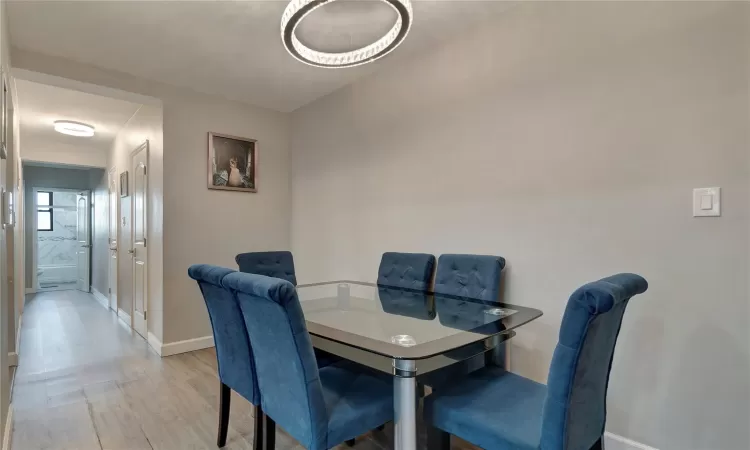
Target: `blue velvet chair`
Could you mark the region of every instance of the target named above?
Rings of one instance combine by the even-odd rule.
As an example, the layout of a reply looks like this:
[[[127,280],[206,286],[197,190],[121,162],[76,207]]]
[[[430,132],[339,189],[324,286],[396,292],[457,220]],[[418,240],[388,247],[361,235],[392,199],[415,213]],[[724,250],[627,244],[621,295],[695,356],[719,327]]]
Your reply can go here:
[[[221,285],[225,275],[235,272],[232,270],[210,265],[192,265],[187,272],[191,278],[197,281],[207,307],[213,331],[218,363],[218,371],[220,382],[220,394],[219,427],[217,445],[222,448],[226,443],[229,419],[231,391],[232,389],[255,406],[254,415],[255,420],[254,449],[259,450],[262,445],[263,416],[252,351],[241,311],[235,297]]]
[[[222,284],[234,293],[242,311],[255,358],[257,376],[263,410],[266,415],[264,434],[267,448],[274,448],[276,422],[305,447],[312,450],[329,449],[341,443],[354,438],[393,419],[393,385],[388,381],[365,374],[345,362],[318,369],[304,316],[294,286],[286,281],[254,274],[234,273],[224,277]]]
[[[434,289],[435,293],[451,295],[489,301],[498,301],[501,273],[505,265],[505,258],[494,256],[459,254],[444,254],[439,257]]]
[[[502,270],[505,266],[505,258],[498,256],[459,254],[444,254],[439,257],[436,273],[434,291],[437,314],[441,323],[461,329],[472,329],[451,319],[449,310],[457,305],[455,299],[442,299],[440,293],[447,296],[464,297],[497,303],[499,297],[500,283]],[[462,378],[467,373],[478,369],[489,363],[505,369],[506,350],[507,342],[499,344],[489,359],[481,355],[459,364],[447,367],[422,378],[424,384],[431,386],[433,390]],[[462,306],[472,308],[472,304],[466,304]]]
[[[253,252],[243,253],[236,255],[235,259],[241,272],[257,274],[286,280],[296,286],[297,282],[293,258],[292,253],[288,251],[268,251],[266,252]],[[341,358],[321,350],[315,349],[315,353],[319,367],[324,367],[341,360]]]
[[[648,285],[645,279],[635,274],[619,274],[584,285],[573,293],[569,300],[563,317],[558,341],[550,367],[547,386],[495,367],[485,368],[467,377],[464,382],[439,391],[425,400],[425,420],[439,430],[431,432],[429,449],[449,449],[451,433],[487,450],[578,450],[601,449],[606,417],[606,395],[615,346],[626,307],[631,298],[646,291]]]
[[[295,286],[297,285],[294,263],[292,253],[288,251],[268,251],[264,252],[253,252],[243,253],[236,255],[235,260],[238,265],[241,272],[258,274],[287,280]]]
[[[387,252],[382,255],[378,272],[377,285],[412,289],[419,290],[429,290],[435,265],[435,257],[429,254],[415,253],[407,253]]]

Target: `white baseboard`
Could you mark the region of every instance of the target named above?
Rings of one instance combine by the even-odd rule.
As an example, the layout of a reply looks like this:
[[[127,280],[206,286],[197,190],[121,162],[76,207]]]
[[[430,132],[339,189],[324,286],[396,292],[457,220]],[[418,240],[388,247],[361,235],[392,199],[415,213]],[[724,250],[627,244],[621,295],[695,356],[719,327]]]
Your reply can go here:
[[[19,316],[16,331],[15,347],[16,353],[18,353],[20,348],[20,342],[22,326],[23,314],[22,312]]]
[[[656,448],[652,447],[615,434],[609,432],[605,432],[604,437],[604,448],[607,450],[657,450]]]
[[[160,356],[162,356],[162,343],[155,335],[150,332],[148,332],[147,337],[147,341],[150,347]]]
[[[13,406],[14,405],[10,404],[8,409],[8,413],[6,419],[5,427],[4,432],[2,444],[2,450],[10,450],[12,441],[13,417]]]
[[[158,354],[163,357],[199,350],[214,347],[214,341],[213,336],[207,336],[164,344],[159,341],[153,334],[148,333],[148,341],[150,346],[153,347]]]
[[[109,309],[109,299],[101,293],[96,289],[92,287],[91,292],[95,299],[106,308]]]
[[[11,367],[17,367],[18,365],[18,353],[16,352],[9,352],[8,355],[8,365]]]
[[[126,312],[122,309],[118,309],[118,316],[122,323],[127,326],[128,330],[132,328],[131,324],[132,324],[131,316]]]

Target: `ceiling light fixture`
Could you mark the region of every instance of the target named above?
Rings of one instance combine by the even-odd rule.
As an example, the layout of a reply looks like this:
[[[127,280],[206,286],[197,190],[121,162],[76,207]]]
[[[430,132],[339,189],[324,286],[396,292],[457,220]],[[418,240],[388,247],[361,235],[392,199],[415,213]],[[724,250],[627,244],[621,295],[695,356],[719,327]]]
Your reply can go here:
[[[95,127],[83,123],[66,120],[58,120],[54,122],[54,130],[60,133],[74,136],[85,137],[89,137],[94,136]]]
[[[306,46],[299,41],[295,33],[297,27],[306,16],[316,9],[326,4],[338,0],[292,0],[286,8],[282,16],[281,25],[281,36],[285,47],[290,54],[300,61],[313,66],[327,68],[334,68],[351,67],[371,62],[384,56],[394,50],[406,37],[413,21],[413,12],[410,0],[380,0],[391,6],[398,14],[398,18],[392,28],[382,37],[370,45],[351,51],[339,53],[332,53],[317,51]]]

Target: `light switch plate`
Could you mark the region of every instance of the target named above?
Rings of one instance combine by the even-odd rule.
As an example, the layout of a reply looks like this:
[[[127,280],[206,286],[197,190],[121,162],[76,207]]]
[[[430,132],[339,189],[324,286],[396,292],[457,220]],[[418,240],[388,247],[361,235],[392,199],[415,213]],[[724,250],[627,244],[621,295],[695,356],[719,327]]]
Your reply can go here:
[[[693,217],[713,217],[720,216],[720,187],[712,187],[710,188],[697,188],[693,190]]]

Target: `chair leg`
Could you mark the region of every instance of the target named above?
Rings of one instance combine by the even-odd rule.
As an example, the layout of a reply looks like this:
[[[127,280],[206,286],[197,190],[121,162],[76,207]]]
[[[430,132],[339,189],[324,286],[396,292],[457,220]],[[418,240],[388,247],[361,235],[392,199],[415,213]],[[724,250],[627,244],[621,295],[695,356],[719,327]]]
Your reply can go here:
[[[264,427],[263,434],[264,446],[264,450],[275,450],[275,437],[276,425],[274,421],[268,415],[264,415]]]
[[[450,450],[450,434],[446,432],[435,427],[429,426],[428,433],[428,443],[427,448],[430,450]]]
[[[265,415],[263,411],[261,406],[256,405],[254,409],[254,431],[253,446],[253,450],[263,450],[264,441],[263,441],[265,421]]]
[[[226,444],[228,429],[230,410],[231,389],[223,383],[220,384],[220,396],[219,419],[217,446],[220,448],[225,446]]]
[[[591,450],[604,450],[604,447],[602,438],[600,438],[591,448]]]
[[[345,442],[347,446],[352,447],[355,445],[356,441],[355,439],[349,439],[351,440],[346,440]]]

